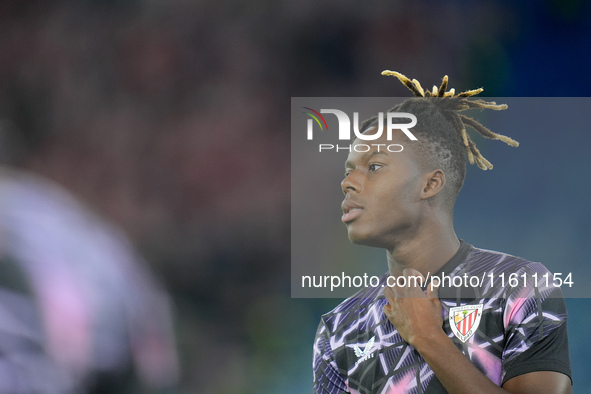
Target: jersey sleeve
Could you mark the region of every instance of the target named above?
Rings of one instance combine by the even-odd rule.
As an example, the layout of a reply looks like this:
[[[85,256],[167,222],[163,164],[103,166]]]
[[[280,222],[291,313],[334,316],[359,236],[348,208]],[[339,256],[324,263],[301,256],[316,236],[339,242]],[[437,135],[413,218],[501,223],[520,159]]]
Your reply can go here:
[[[314,392],[316,394],[333,394],[350,393],[346,383],[346,379],[339,373],[330,344],[330,339],[328,330],[323,320],[319,324],[315,339],[313,351]]]
[[[542,371],[556,371],[571,377],[566,324],[567,318],[566,306],[560,287],[554,286],[553,277],[541,263],[531,263],[516,272],[518,277],[527,279],[524,286],[512,288],[508,294],[503,317],[505,330],[505,345],[502,358],[502,384],[514,377],[531,372]]]
[[[68,378],[60,371],[55,362],[45,349],[45,340],[41,315],[27,276],[18,263],[3,254],[0,258],[0,377],[0,393],[38,393],[42,394],[75,392]]]

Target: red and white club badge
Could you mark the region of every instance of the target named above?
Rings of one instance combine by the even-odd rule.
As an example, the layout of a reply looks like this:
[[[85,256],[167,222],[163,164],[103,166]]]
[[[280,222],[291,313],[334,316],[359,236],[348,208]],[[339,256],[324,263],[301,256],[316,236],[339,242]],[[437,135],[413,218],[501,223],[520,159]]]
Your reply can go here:
[[[482,316],[483,304],[479,304],[475,305],[467,305],[449,308],[449,323],[452,331],[456,337],[465,343],[476,331],[479,325]]]

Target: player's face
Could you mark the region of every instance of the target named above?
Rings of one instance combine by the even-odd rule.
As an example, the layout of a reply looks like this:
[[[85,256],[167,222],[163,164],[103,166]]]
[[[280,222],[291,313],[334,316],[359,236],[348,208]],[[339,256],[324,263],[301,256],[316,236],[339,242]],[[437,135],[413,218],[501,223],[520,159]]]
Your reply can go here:
[[[389,152],[385,147],[396,142],[387,141],[385,137],[374,141],[364,141],[356,140],[354,144],[365,144],[371,147],[368,152],[351,152],[345,164],[345,177],[341,184],[345,197],[342,204],[343,212],[342,220],[347,227],[349,239],[355,243],[371,246],[390,248],[406,236],[410,236],[418,225],[422,204],[421,193],[424,175],[412,149],[405,146],[402,152]],[[385,144],[378,147],[371,144]],[[410,145],[407,140],[403,145]]]

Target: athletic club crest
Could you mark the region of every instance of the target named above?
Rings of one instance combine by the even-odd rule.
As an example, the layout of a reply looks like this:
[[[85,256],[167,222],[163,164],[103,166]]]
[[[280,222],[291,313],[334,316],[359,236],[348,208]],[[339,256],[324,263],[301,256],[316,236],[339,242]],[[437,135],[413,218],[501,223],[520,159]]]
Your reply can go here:
[[[483,304],[479,304],[475,305],[467,305],[449,308],[449,323],[452,331],[456,337],[465,343],[476,331],[480,322],[483,308]]]

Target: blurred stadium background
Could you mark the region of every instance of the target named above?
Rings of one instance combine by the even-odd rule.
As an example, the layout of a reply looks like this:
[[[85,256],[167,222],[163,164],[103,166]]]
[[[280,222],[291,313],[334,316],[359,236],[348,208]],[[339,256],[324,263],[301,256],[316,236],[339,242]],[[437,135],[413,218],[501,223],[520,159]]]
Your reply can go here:
[[[289,109],[291,96],[385,96],[406,94],[378,74],[384,68],[396,69],[423,82],[438,81],[446,72],[457,89],[484,86],[488,96],[580,97],[591,92],[591,4],[581,0],[525,2],[495,1],[455,1],[443,3],[427,0],[390,2],[257,0],[249,2],[190,0],[82,0],[74,1],[4,0],[0,2],[0,110],[4,118],[21,119],[17,133],[2,133],[2,160],[52,178],[124,230],[173,298],[181,375],[179,393],[311,393],[311,346],[319,317],[339,302],[334,299],[290,299],[290,226]],[[569,298],[571,354],[576,393],[591,392],[591,379],[587,366],[591,300]],[[566,217],[553,219],[551,232],[577,235],[560,237],[555,249],[583,251],[590,241],[589,204],[582,198],[569,202],[577,227]],[[550,161],[585,168],[585,158],[561,150]],[[466,239],[481,247],[515,246],[515,240],[496,233],[492,246],[485,239]],[[591,190],[586,178],[559,191],[563,195],[587,196]],[[495,219],[500,223],[511,223],[513,213],[525,207],[505,203]],[[590,139],[571,141],[583,155]],[[524,254],[544,245],[534,243],[530,238]],[[540,192],[536,199],[560,198]],[[556,136],[568,137],[569,130],[556,130]],[[12,105],[15,95],[27,105]],[[587,264],[582,252],[574,256]],[[466,209],[479,210],[476,202]]]

